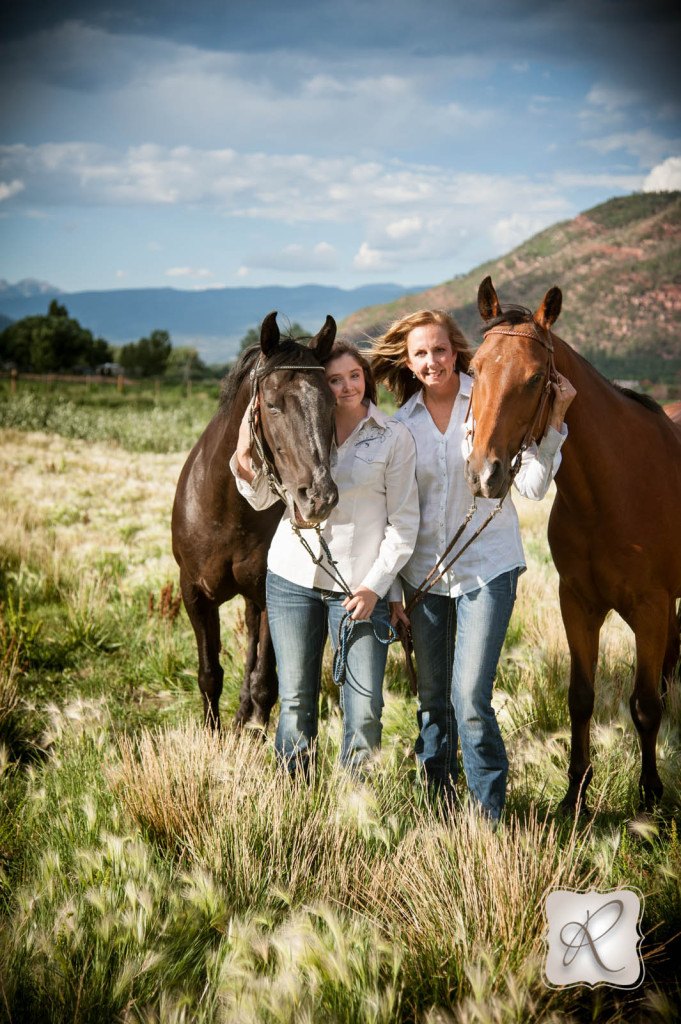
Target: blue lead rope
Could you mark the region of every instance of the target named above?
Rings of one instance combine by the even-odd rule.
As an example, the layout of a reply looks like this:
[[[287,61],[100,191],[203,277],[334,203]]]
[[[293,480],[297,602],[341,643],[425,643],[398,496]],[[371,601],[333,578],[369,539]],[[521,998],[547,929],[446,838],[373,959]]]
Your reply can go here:
[[[354,620],[349,612],[343,616],[339,626],[337,645],[334,654],[332,668],[332,677],[335,684],[340,687],[345,683],[347,664],[347,655],[355,625],[362,620]],[[372,626],[376,640],[385,645],[389,645],[397,640],[397,635],[393,626],[389,624],[389,633],[387,638],[380,637]]]

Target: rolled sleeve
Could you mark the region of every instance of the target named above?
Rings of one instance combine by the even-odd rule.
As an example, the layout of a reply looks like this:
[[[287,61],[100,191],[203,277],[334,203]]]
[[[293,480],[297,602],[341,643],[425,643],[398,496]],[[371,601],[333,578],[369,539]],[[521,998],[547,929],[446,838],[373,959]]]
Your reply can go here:
[[[256,471],[253,481],[249,483],[240,476],[238,460],[235,452],[229,462],[229,467],[234,477],[239,492],[256,511],[261,511],[273,505],[278,499],[269,486],[266,476],[261,470]]]
[[[533,444],[523,454],[519,471],[515,479],[514,483],[518,491],[525,497],[532,500],[540,500],[545,497],[551,483],[561,464],[562,458],[560,449],[567,437],[567,427],[564,423],[559,432],[552,427],[548,428],[539,445]]]

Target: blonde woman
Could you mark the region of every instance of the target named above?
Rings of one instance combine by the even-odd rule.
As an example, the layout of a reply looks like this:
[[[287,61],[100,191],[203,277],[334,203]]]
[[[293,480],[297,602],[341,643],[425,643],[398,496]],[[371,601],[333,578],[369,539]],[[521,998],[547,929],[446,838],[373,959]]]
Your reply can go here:
[[[411,629],[419,681],[417,759],[428,783],[452,803],[457,775],[457,746],[460,741],[468,789],[485,814],[497,821],[504,807],[508,761],[492,704],[493,682],[515,599],[518,575],[526,569],[516,511],[509,494],[500,512],[436,586],[416,605],[408,620],[398,593],[390,592],[392,620]],[[400,573],[406,602],[443,553],[465,517],[472,499],[464,479],[471,379],[467,373],[472,353],[456,322],[443,311],[423,310],[398,320],[374,345],[372,362],[375,378],[394,393],[399,408],[395,418],[408,428],[416,445],[416,471],[420,511],[420,529],[414,552]],[[542,499],[560,464],[560,448],[568,432],[562,419],[576,392],[564,378],[554,389],[553,406],[543,439],[525,452],[514,484],[527,498]],[[479,498],[476,513],[460,540],[462,546],[488,515],[496,502]]]

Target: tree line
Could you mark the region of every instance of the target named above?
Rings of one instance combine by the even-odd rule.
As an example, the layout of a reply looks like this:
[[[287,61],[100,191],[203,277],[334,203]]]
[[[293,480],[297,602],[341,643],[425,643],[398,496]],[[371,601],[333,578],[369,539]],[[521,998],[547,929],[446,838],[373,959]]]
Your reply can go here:
[[[116,350],[102,337],[96,338],[74,318],[70,317],[65,306],[53,298],[45,315],[28,316],[11,324],[0,332],[0,366],[16,369],[21,372],[49,373],[89,371],[117,362],[126,373],[143,377],[158,376],[164,373],[170,360],[172,345],[168,332],[163,330],[153,330],[149,336],[122,346]]]
[[[186,377],[221,376],[229,369],[230,364],[212,368],[206,366],[195,348],[184,346],[174,348],[166,330],[152,330],[149,336],[116,348],[102,338],[96,338],[74,318],[70,317],[65,306],[53,298],[45,315],[29,316],[12,323],[0,332],[0,369],[15,369],[20,372],[45,374],[56,373],[83,373],[101,370],[106,367],[120,366],[127,375],[141,377],[160,377],[166,372]],[[241,340],[239,351],[259,342],[259,330],[251,328]],[[287,333],[294,338],[305,336],[305,332],[299,323],[293,323]]]

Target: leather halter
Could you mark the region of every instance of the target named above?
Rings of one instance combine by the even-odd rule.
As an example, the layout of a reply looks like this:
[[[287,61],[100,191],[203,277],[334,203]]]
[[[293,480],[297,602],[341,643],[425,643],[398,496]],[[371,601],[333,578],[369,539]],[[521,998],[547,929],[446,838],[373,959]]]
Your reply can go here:
[[[268,365],[261,352],[257,364],[250,370],[250,412],[249,421],[251,441],[260,460],[269,486],[273,493],[285,503],[291,512],[293,521],[296,521],[292,498],[286,490],[273,458],[268,455],[269,447],[263,433],[260,412],[260,403],[259,386],[262,379],[274,372],[282,370],[297,371],[319,370],[324,371],[324,367],[320,365],[288,364]],[[313,526],[302,522],[298,526]]]
[[[556,382],[557,376],[554,359],[554,348],[552,335],[550,329],[546,328],[546,338],[542,338],[539,327],[535,319],[531,316],[531,324],[522,324],[506,327],[502,325],[491,328],[484,332],[484,339],[496,334],[504,336],[525,337],[533,341],[539,342],[548,352],[545,378],[536,413],[530,422],[516,455],[520,454],[537,441],[537,433],[543,421],[547,406],[550,402],[552,397],[552,383]],[[474,383],[473,381],[466,418],[471,414]],[[469,435],[472,445],[474,436],[475,424],[473,419]]]

